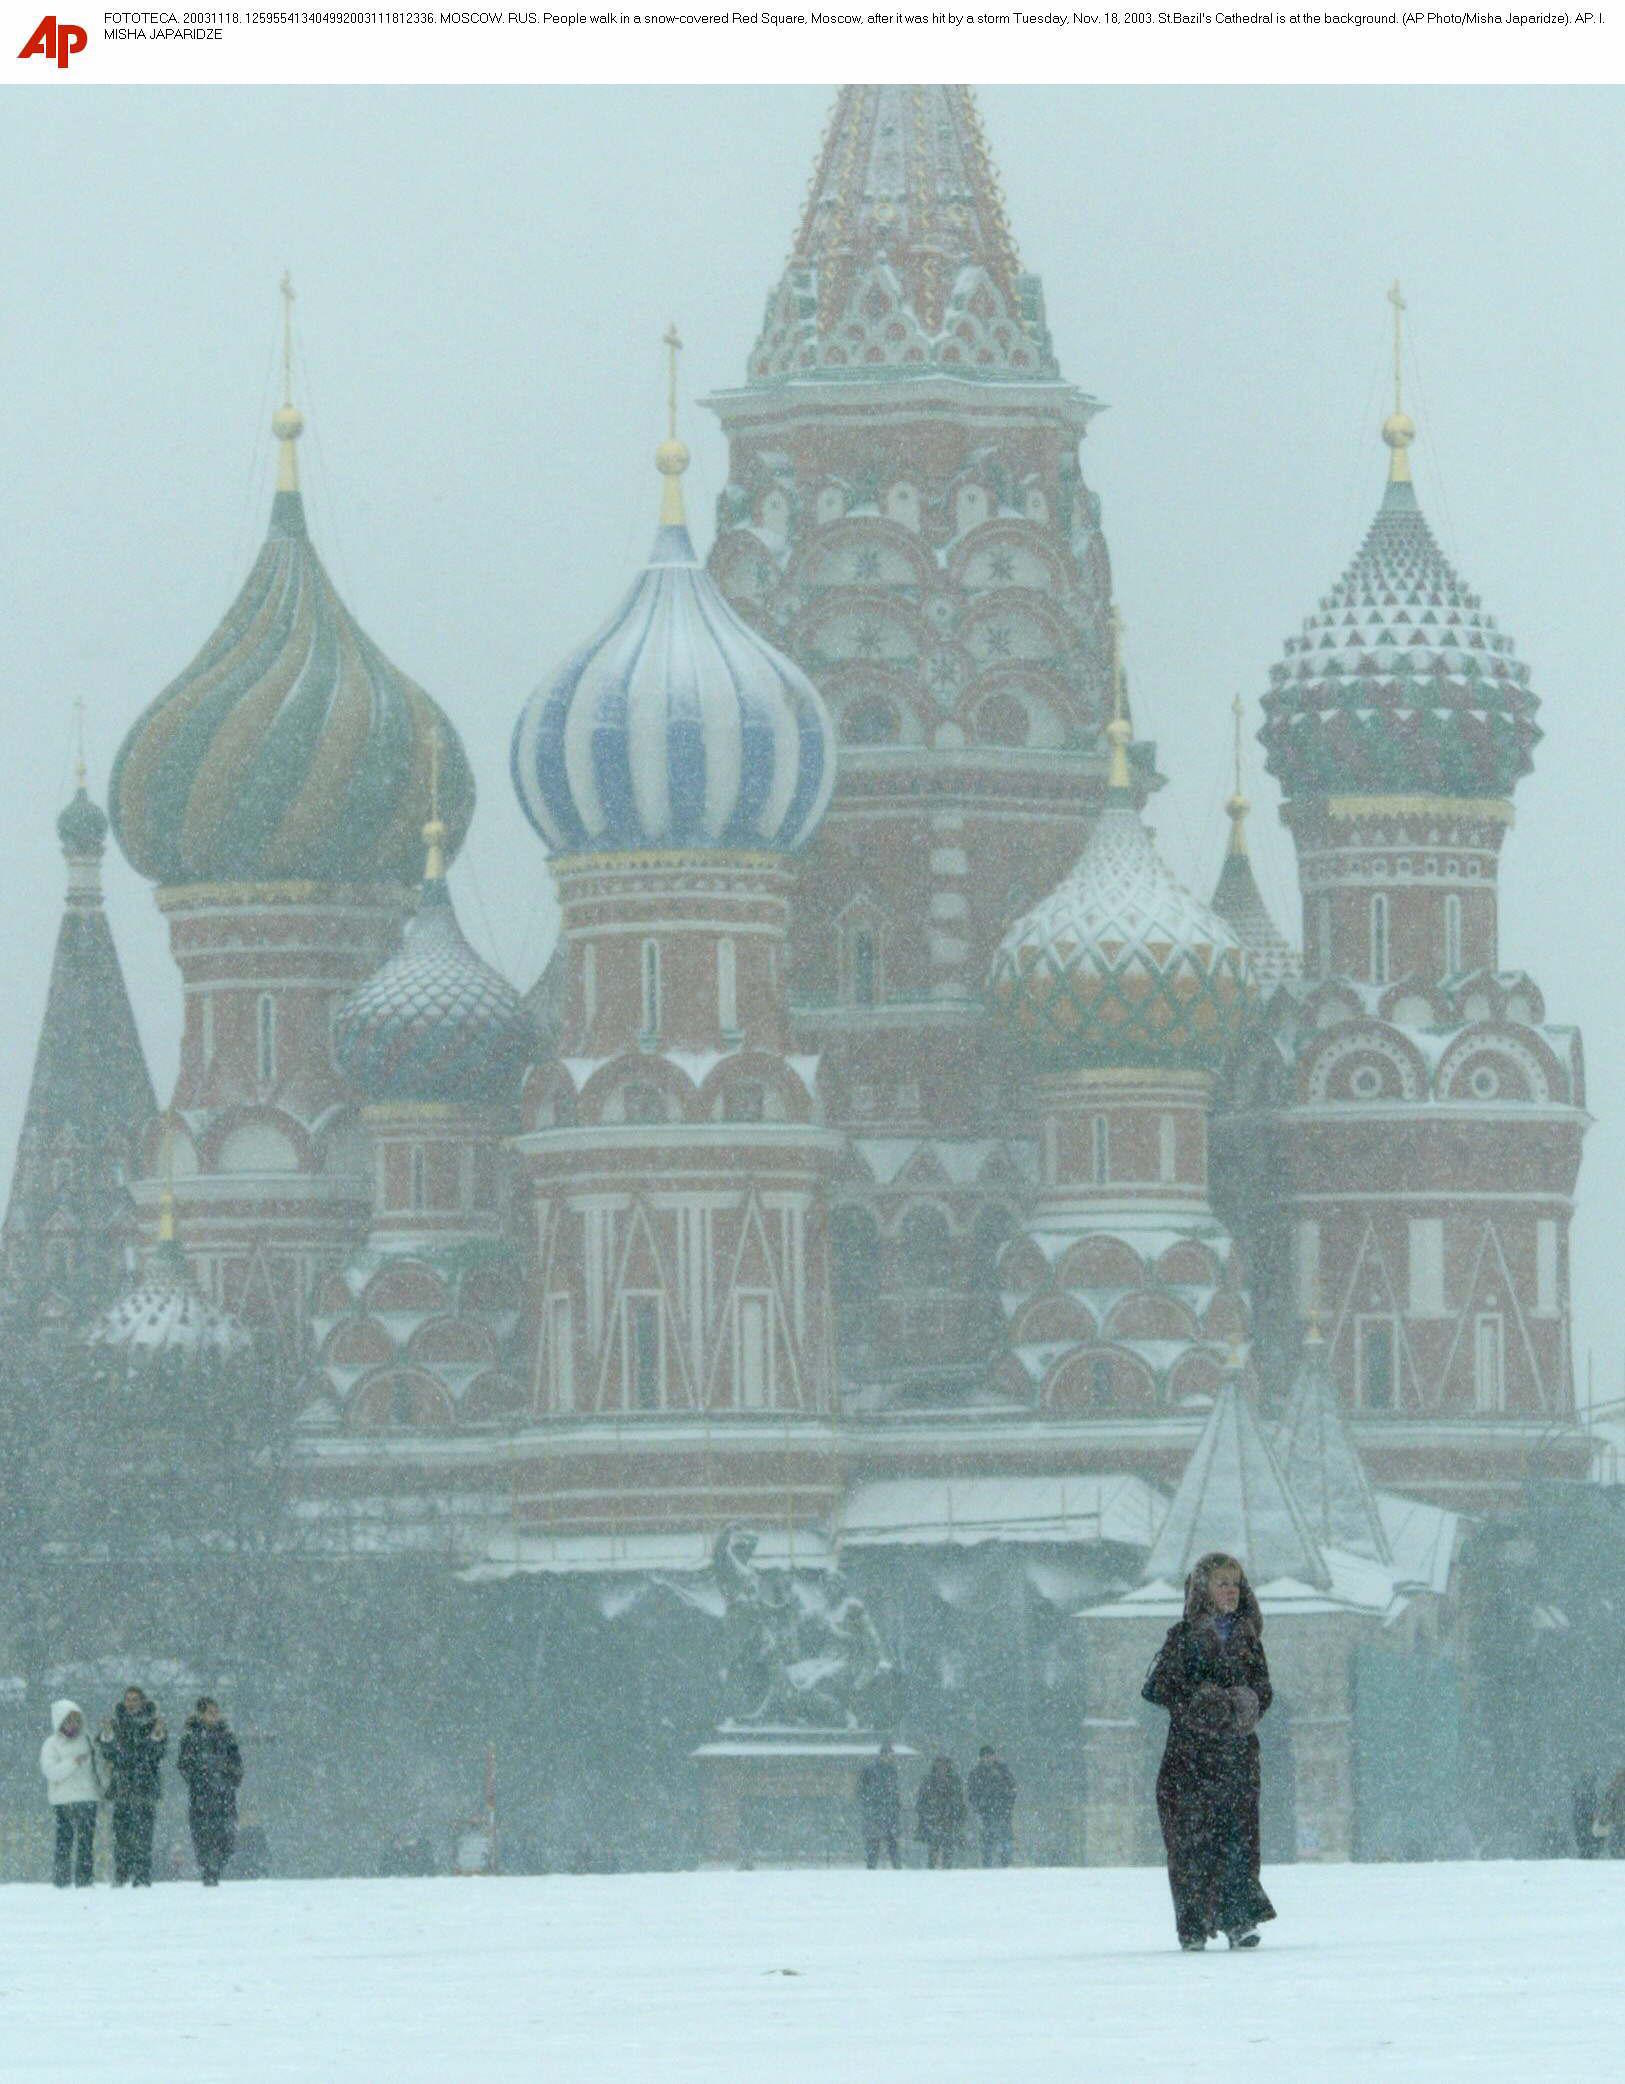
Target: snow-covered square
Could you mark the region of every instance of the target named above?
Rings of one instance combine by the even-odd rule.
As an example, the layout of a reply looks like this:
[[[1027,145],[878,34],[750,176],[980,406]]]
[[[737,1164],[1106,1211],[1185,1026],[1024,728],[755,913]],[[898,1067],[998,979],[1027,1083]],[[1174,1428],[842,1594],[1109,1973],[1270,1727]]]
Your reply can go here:
[[[74,1894],[20,1886],[0,1891],[0,2074],[11,2084],[116,2076],[122,2084],[338,2084],[464,2084],[464,2080],[536,2076],[555,2084],[831,2084],[1177,2084],[1389,2084],[1392,2079],[1601,2083],[1625,2073],[1625,1983],[1619,1971],[1625,1864],[1564,1862],[1289,1867],[1266,1872],[1280,1915],[1255,1955],[1175,1950],[1164,1875],[1151,1868],[872,1873],[846,1869],[491,1880],[281,1882]]]

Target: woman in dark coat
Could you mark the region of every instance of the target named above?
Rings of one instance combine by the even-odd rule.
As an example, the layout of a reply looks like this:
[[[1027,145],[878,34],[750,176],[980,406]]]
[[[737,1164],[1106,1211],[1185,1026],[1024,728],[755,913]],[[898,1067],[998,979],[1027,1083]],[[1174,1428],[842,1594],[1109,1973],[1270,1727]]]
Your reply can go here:
[[[1170,1630],[1143,1686],[1143,1697],[1170,1712],[1170,1728],[1156,1787],[1179,1941],[1185,1950],[1200,1950],[1222,1930],[1233,1948],[1259,1945],[1258,1925],[1276,1915],[1260,1883],[1258,1720],[1271,1703],[1272,1691],[1262,1643],[1260,1609],[1239,1562],[1217,1551],[1201,1558],[1186,1581],[1185,1618]]]
[[[202,1697],[188,1717],[177,1757],[177,1769],[188,1785],[189,1823],[199,1870],[205,1887],[218,1885],[222,1871],[233,1855],[236,1831],[236,1792],[244,1774],[239,1747],[213,1698]]]
[[[959,1774],[950,1759],[943,1755],[935,1759],[919,1789],[916,1802],[916,1836],[926,1844],[928,1868],[950,1868],[964,1835],[968,1808]]]

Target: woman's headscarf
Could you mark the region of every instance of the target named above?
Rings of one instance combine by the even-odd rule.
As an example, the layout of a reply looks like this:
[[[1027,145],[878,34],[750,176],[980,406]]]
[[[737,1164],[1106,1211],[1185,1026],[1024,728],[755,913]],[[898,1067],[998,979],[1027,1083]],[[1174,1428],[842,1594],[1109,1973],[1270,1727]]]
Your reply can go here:
[[[1187,1622],[1196,1623],[1218,1612],[1211,1593],[1211,1578],[1221,1568],[1233,1569],[1240,1579],[1240,1597],[1236,1614],[1237,1622],[1257,1637],[1263,1632],[1261,1611],[1242,1565],[1233,1555],[1215,1551],[1204,1555],[1193,1567],[1186,1579],[1184,1616]]]

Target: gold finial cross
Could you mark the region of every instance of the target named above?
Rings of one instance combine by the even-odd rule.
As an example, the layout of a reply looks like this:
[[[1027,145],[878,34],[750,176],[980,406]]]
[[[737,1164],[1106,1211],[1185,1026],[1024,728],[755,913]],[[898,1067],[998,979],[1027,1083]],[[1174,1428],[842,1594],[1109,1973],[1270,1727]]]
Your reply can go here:
[[[279,287],[284,302],[283,325],[283,373],[284,405],[292,405],[292,311],[295,293],[291,280],[291,272],[285,268]]]
[[[677,437],[677,357],[683,345],[674,320],[663,336],[663,342],[668,352],[668,439],[675,441]]]
[[[431,806],[429,818],[421,832],[427,850],[425,880],[438,881],[445,877],[444,843],[446,836],[446,827],[440,816],[440,784],[442,749],[441,729],[438,724],[431,730],[429,742]]]
[[[1110,621],[1112,637],[1112,656],[1111,660],[1114,722],[1122,721],[1123,710],[1122,638],[1125,626],[1120,612],[1114,602],[1110,611]]]
[[[86,785],[85,730],[85,706],[82,692],[76,692],[73,703],[76,750],[74,772],[76,789],[83,790]]]
[[[160,1198],[159,1239],[160,1243],[173,1243],[175,1235],[173,1120],[165,1118],[161,1155],[162,1179]]]
[[[1234,721],[1234,757],[1235,795],[1239,798],[1242,794],[1242,757],[1243,703],[1238,692],[1232,704]]]
[[[1394,310],[1394,412],[1399,415],[1403,410],[1402,390],[1403,378],[1403,315],[1407,307],[1397,278],[1386,295]]]

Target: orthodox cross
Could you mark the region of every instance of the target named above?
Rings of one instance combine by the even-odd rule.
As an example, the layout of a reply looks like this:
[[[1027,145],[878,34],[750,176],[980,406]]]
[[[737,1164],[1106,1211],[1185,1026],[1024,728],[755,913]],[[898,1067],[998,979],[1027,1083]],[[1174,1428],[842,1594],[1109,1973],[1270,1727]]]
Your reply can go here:
[[[1394,358],[1395,414],[1403,413],[1402,382],[1403,313],[1408,309],[1397,278],[1386,295],[1394,310]]]

